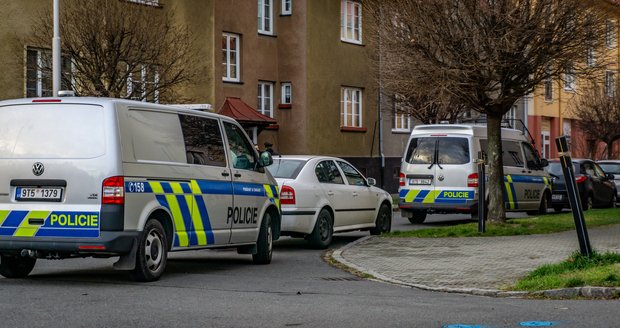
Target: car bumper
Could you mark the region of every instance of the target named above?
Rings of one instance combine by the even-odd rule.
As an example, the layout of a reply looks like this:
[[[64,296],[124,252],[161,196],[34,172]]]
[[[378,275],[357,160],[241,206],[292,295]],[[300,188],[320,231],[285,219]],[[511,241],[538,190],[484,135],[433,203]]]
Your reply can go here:
[[[478,204],[478,200],[463,200],[462,202],[451,204],[429,203],[425,203],[405,202],[402,198],[399,202],[399,208],[403,211],[422,211],[442,213],[469,213],[477,211]]]
[[[0,237],[0,253],[18,253],[24,250],[35,251],[44,255],[50,253],[56,253],[65,256],[96,255],[95,254],[119,255],[125,254],[131,251],[141,232],[137,231],[126,232],[124,231],[101,231],[99,238],[51,238],[35,237],[31,238],[9,237]]]
[[[282,208],[282,215],[281,230],[283,234],[290,233],[294,233],[309,234],[313,231],[315,223],[318,210],[313,208],[311,209],[290,209]]]

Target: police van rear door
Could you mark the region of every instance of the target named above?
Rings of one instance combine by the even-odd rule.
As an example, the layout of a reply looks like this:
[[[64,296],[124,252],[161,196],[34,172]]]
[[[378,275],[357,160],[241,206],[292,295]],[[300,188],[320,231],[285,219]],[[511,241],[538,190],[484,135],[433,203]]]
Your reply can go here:
[[[400,192],[400,198],[404,200],[406,204],[410,204],[415,208],[415,203],[431,203],[434,198],[436,165],[434,165],[436,157],[436,146],[437,138],[432,136],[420,135],[411,138],[404,158],[402,171],[405,175],[405,186],[401,187]]]
[[[439,205],[454,206],[465,205],[466,201],[474,199],[474,188],[468,186],[468,177],[475,172],[475,166],[472,158],[470,141],[471,137],[467,136],[447,134],[447,135],[436,135],[436,160],[434,164],[435,174],[435,203]]]

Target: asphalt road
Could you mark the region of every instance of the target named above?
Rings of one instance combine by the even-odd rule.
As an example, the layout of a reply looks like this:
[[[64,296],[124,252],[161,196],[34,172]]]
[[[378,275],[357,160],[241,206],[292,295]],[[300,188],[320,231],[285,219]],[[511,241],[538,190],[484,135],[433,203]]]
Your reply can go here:
[[[277,242],[272,264],[263,266],[252,265],[249,255],[239,255],[234,251],[196,251],[171,254],[166,273],[160,281],[152,283],[134,283],[122,272],[112,270],[113,259],[81,259],[57,261],[39,261],[30,278],[22,280],[0,279],[0,327],[257,327],[487,327],[519,327],[525,324],[540,326],[553,323],[555,327],[620,327],[620,301],[561,301],[510,299],[430,292],[361,279],[330,266],[321,259],[322,251],[309,249],[303,240],[286,238]],[[434,216],[429,216],[429,225],[467,223],[468,216]],[[356,232],[336,236],[332,248],[338,248],[368,233]],[[424,225],[412,225],[398,216],[394,221],[394,230],[418,228]]]

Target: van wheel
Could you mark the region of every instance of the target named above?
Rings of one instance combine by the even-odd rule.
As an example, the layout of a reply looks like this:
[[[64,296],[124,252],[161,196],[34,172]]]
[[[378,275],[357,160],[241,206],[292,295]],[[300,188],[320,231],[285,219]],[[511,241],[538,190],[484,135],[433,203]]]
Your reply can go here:
[[[271,262],[273,249],[273,240],[271,220],[271,216],[269,213],[265,213],[261,225],[257,242],[257,253],[252,255],[253,263],[258,264],[268,264]]]
[[[16,256],[1,255],[0,260],[0,275],[1,275],[7,278],[24,278],[28,276],[33,269],[36,262],[36,258],[32,258]]]
[[[325,209],[322,209],[319,214],[313,230],[308,239],[310,245],[314,248],[320,249],[324,249],[328,247],[332,240],[333,234],[333,220],[331,215],[329,211]]]
[[[614,189],[613,193],[609,206],[611,208],[616,208],[617,206],[617,193]]]
[[[165,269],[167,258],[168,242],[163,228],[160,222],[154,219],[150,219],[145,225],[144,230],[139,239],[136,254],[136,264],[134,269],[129,273],[134,280],[146,282],[158,280],[162,275]]]
[[[412,224],[420,224],[424,222],[426,218],[427,214],[427,212],[425,211],[413,211],[412,214],[408,219]]]
[[[539,204],[539,209],[536,211],[527,211],[525,212],[529,215],[542,215],[547,213],[547,209],[548,205],[547,200],[547,194],[545,193],[541,199],[540,206]]]
[[[379,235],[383,233],[387,233],[391,231],[391,213],[390,209],[387,205],[383,204],[381,206],[376,219],[376,226],[370,229],[370,235]]]

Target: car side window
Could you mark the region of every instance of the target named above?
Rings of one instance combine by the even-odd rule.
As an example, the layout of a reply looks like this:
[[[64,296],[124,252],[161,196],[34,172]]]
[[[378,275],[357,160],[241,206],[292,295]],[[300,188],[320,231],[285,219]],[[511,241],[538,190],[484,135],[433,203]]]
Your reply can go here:
[[[231,167],[236,169],[251,170],[256,170],[257,157],[255,149],[251,144],[243,131],[237,126],[228,122],[224,122],[224,126],[229,147],[229,158]]]
[[[366,181],[362,175],[352,166],[346,162],[338,161],[338,164],[341,168],[344,173],[349,185],[365,186],[366,185]]]
[[[540,159],[537,154],[529,143],[522,143],[527,167],[531,169],[537,169],[535,170],[541,169],[541,164]]]
[[[593,165],[590,163],[584,163],[583,166],[585,173],[591,176],[596,176],[596,174]]]
[[[225,152],[220,128],[217,120],[208,118],[188,115],[179,115],[185,144],[186,154],[188,164],[206,165],[222,167],[226,166]]]
[[[344,181],[337,167],[333,161],[327,160],[328,161],[323,161],[318,164],[315,168],[315,173],[320,183],[344,184]]]
[[[521,148],[517,142],[509,141],[502,141],[503,157],[503,165],[506,166],[519,167],[523,167],[524,165],[522,157],[522,153]]]

